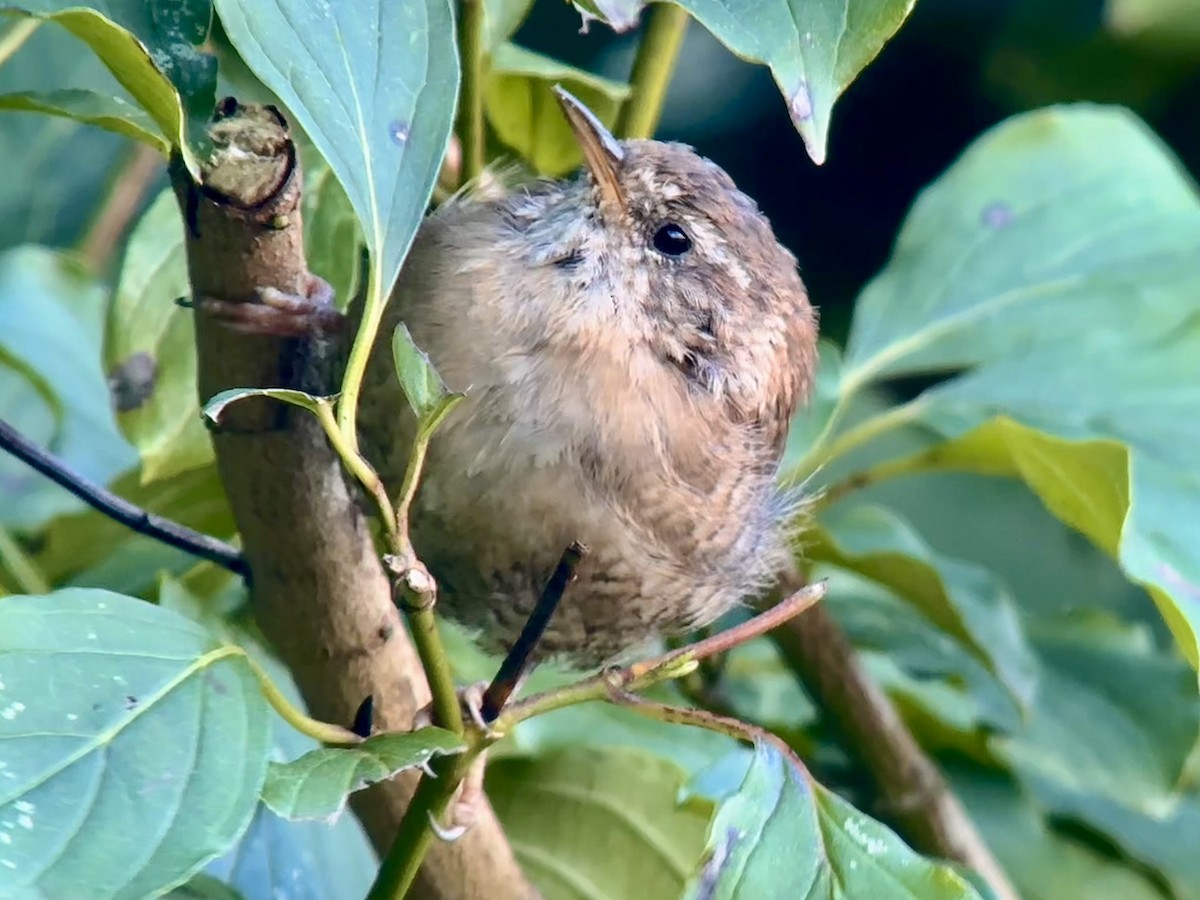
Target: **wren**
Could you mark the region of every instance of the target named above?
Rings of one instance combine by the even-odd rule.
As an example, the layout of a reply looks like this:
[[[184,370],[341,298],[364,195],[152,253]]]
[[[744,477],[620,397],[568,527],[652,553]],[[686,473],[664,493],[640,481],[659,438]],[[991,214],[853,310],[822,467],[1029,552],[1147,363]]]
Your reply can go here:
[[[431,441],[410,527],[415,550],[439,583],[438,609],[478,633],[485,649],[504,650],[516,638],[567,545],[579,541],[589,549],[542,638],[539,653],[585,668],[623,658],[653,637],[700,627],[767,588],[790,561],[789,536],[801,499],[777,487],[776,476],[790,420],[811,389],[817,357],[817,320],[791,253],[778,242],[767,219],[721,168],[682,145],[646,140],[617,141],[588,109],[565,91],[556,91],[586,162],[576,178],[464,194],[441,205],[421,226],[392,296],[363,387],[359,416],[362,450],[394,493],[406,468],[416,426],[393,369],[389,335],[402,320],[450,387],[467,393]],[[233,304],[214,302],[218,315],[242,306],[240,328],[288,332],[265,323],[274,315],[297,318],[297,303]]]

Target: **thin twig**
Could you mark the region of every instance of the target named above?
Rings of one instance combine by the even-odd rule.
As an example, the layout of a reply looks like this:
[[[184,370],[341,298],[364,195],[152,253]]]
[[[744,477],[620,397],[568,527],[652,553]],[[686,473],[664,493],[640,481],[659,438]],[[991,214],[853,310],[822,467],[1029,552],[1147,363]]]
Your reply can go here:
[[[389,556],[383,561],[391,574],[399,605],[409,622],[411,634],[431,690],[434,724],[459,734],[464,732],[465,725],[448,656],[443,645],[434,613],[437,589],[436,582],[421,563],[415,559],[403,560],[395,556]]]
[[[659,2],[650,8],[645,32],[638,47],[631,75],[632,92],[621,109],[616,128],[617,136],[628,139],[652,137],[658,125],[667,90],[685,34],[690,15],[683,9],[673,4]]]
[[[165,170],[165,161],[158,150],[138,142],[121,169],[83,240],[79,252],[92,272],[102,272],[107,268],[122,238],[139,209],[150,185],[156,176]]]
[[[243,577],[249,576],[249,568],[242,554],[229,544],[142,509],[80,475],[65,463],[34,444],[5,422],[0,419],[0,449],[11,454],[61,486],[99,512],[135,531],[200,558],[207,560]]]
[[[741,741],[770,743],[808,779],[812,779],[811,773],[797,753],[784,739],[764,728],[740,720],[736,718],[702,709],[675,706],[648,700],[630,692],[616,692],[611,699],[616,703],[651,718],[670,724],[681,724],[702,728],[729,736]]]
[[[482,698],[481,713],[484,723],[491,723],[497,718],[515,691],[532,669],[532,654],[550,621],[587,550],[579,542],[573,542],[562,554],[554,572],[542,591],[534,609]]]
[[[468,748],[465,754],[444,758],[434,778],[423,778],[371,890],[367,900],[400,900],[411,883],[433,838],[429,822],[440,819],[459,783],[478,754],[518,723],[524,719],[570,705],[597,700],[619,700],[623,695],[694,671],[698,661],[765,633],[816,603],[825,594],[825,584],[821,582],[806,586],[773,608],[740,625],[695,644],[647,661],[608,671],[563,688],[546,692],[508,706],[496,720],[496,727],[489,733],[475,727],[465,730]]]
[[[609,698],[613,691],[637,691],[664,680],[682,677],[694,671],[701,660],[722,652],[774,629],[816,604],[825,595],[825,582],[815,582],[802,588],[772,608],[739,625],[691,645],[656,658],[605,671],[576,683],[547,691],[509,705],[497,721],[496,732],[503,734],[525,719],[571,705]]]

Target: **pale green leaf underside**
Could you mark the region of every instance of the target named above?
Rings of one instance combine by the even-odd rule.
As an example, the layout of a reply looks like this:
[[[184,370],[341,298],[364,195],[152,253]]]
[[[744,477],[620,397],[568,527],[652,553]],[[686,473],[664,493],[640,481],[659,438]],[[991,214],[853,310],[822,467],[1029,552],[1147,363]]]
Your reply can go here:
[[[277,388],[234,388],[219,393],[206,402],[202,411],[204,416],[218,423],[225,409],[232,404],[251,397],[257,397],[275,400],[313,412],[330,408],[334,398],[314,396],[298,390]]]
[[[312,0],[217,0],[216,7],[230,39],[250,69],[283,101],[332,168],[359,217],[380,280],[379,291],[389,292],[425,211],[450,134],[459,75],[452,17],[448,0],[400,3],[387,0],[358,0],[352,3],[325,3]]]
[[[0,822],[4,823],[0,860],[7,883],[50,897],[109,896],[127,898],[148,896],[181,882],[230,845],[250,821],[266,769],[267,707],[240,649],[218,645],[201,627],[168,610],[104,590],[68,589],[48,595],[0,599]]]
[[[162,135],[154,122],[142,109],[119,98],[81,89],[64,89],[44,92],[32,91],[0,94],[0,110],[13,110],[30,111],[69,118],[82,123],[96,126],[147,144],[166,155],[171,145]]]
[[[711,825],[704,864],[688,885],[687,900],[752,900],[765,897],[805,898],[809,900],[854,900],[879,897],[894,900],[979,900],[974,890],[949,868],[925,860],[906,846],[891,830],[862,814],[785,760],[774,747],[759,743],[739,789],[723,801]]]
[[[681,0],[680,4],[739,57],[768,65],[787,103],[792,120],[805,141],[810,157],[819,164],[824,162],[832,108],[836,100],[897,31],[915,4],[915,0],[809,0],[803,3],[785,0]]]

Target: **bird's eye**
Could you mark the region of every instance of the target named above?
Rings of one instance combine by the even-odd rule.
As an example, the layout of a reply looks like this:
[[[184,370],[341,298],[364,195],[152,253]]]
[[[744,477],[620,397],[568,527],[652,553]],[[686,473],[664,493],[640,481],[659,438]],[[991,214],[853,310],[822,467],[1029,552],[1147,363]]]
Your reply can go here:
[[[675,223],[666,223],[659,228],[653,237],[653,244],[656,250],[668,256],[681,256],[692,248],[692,241],[683,229]]]

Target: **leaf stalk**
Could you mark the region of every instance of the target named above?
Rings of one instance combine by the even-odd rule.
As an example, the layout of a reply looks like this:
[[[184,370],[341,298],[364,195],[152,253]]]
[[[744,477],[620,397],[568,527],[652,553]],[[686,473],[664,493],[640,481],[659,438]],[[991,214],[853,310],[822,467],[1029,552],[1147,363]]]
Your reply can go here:
[[[483,86],[486,73],[486,7],[483,0],[461,0],[458,18],[458,40],[462,69],[456,127],[462,153],[461,183],[469,183],[481,175],[484,168],[484,123]]]
[[[659,122],[668,87],[683,41],[689,19],[688,13],[682,8],[673,4],[659,2],[650,7],[646,29],[637,50],[631,76],[631,94],[622,106],[615,132],[624,139],[640,139],[653,137]]]

